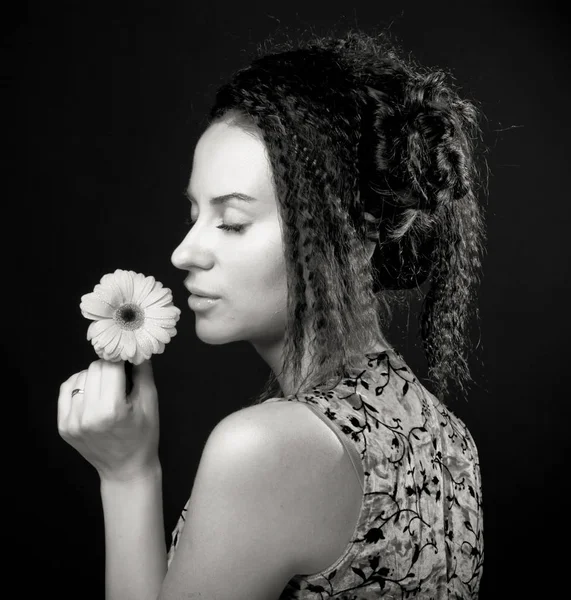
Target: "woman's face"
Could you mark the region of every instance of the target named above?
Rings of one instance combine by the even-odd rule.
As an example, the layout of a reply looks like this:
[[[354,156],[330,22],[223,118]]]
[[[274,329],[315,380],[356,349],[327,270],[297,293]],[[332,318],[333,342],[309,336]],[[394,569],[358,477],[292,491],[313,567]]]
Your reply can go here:
[[[192,171],[188,188],[190,218],[193,224],[185,237],[172,254],[171,261],[174,266],[188,272],[185,282],[185,286],[219,298],[206,308],[194,307],[196,335],[207,344],[222,344],[243,340],[262,346],[282,341],[285,332],[287,301],[286,265],[284,256],[277,200],[271,178],[271,169],[263,142],[255,136],[225,122],[217,122],[210,126],[201,137],[195,149]],[[222,227],[238,227],[240,231],[226,230]],[[250,202],[236,196],[243,195],[250,197]]]

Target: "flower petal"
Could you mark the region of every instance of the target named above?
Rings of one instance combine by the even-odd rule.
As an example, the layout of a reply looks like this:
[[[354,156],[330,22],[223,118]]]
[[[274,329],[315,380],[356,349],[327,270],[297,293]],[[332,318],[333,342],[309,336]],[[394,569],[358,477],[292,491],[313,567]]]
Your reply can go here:
[[[149,360],[154,352],[155,344],[157,349],[161,348],[158,341],[148,334],[142,329],[134,330],[134,334],[137,341],[137,352],[132,360],[133,364],[140,364],[145,360]]]
[[[145,309],[145,317],[148,317],[156,319],[173,319],[178,322],[181,310],[176,307],[172,305],[168,306],[160,307],[154,305]]]
[[[101,350],[97,348],[94,347],[94,349],[97,355],[102,359],[106,359],[106,357],[105,353]]]
[[[99,284],[96,284],[94,288],[93,293],[98,297],[104,302],[116,308],[120,306],[122,298],[121,299],[121,294],[114,292],[110,287]]]
[[[84,312],[97,316],[100,318],[111,318],[114,312],[114,308],[100,299],[94,292],[81,296],[80,309]]]
[[[135,365],[140,365],[143,361],[147,360],[151,357],[146,355],[145,355],[140,346],[137,346],[137,349],[135,355],[131,360],[130,358],[130,362]]]
[[[103,349],[111,342],[113,341],[116,335],[122,331],[116,323],[114,327],[110,327],[104,330],[100,331],[97,335],[92,338],[93,345]]]
[[[149,356],[153,354],[155,347],[158,349],[158,341],[154,338],[145,332],[143,328],[141,328],[134,331],[134,334],[137,342],[137,346],[140,348],[143,353]]]
[[[87,319],[92,320],[101,320],[102,317],[97,315],[94,315],[86,311],[82,310],[82,316]]]
[[[117,362],[121,360],[121,355],[123,347],[122,343],[123,333],[121,329],[116,339],[113,343],[117,342],[113,350],[110,349],[111,345],[109,346],[109,350],[105,352],[106,360],[113,362]]]
[[[140,273],[135,273],[133,276],[134,289],[133,294],[133,302],[139,305],[141,304],[141,293],[142,293],[146,283],[149,278]]]
[[[115,363],[119,362],[121,360],[120,356],[115,353],[110,354],[104,351],[99,350],[101,351],[97,351],[97,353],[100,357],[101,358],[107,361]]]
[[[139,306],[144,307],[145,300],[152,291],[156,284],[156,279],[152,276],[145,277],[139,273],[140,277],[138,277],[136,282],[138,291],[135,292],[134,300]]]
[[[120,339],[121,335],[121,331],[116,329],[114,339],[108,344],[101,346],[97,344],[92,341],[93,346],[94,350],[99,357],[105,360],[111,360],[110,356],[112,353],[116,345],[115,340]]]
[[[90,339],[95,338],[110,327],[117,327],[115,321],[112,319],[102,319],[90,324],[88,328],[87,336],[87,340],[92,340]]]
[[[168,291],[168,294],[159,300],[153,303],[149,303],[149,307],[151,306],[154,308],[162,308],[166,307],[173,306],[173,300],[172,291],[168,288],[162,288]]]
[[[117,273],[118,269],[114,273],[106,274],[101,278],[100,283],[103,287],[107,288],[114,298],[118,304],[124,304],[124,298],[123,294],[122,287],[118,278]]]
[[[123,352],[124,346],[124,330],[119,329],[118,335],[113,339],[109,345],[102,349],[106,355],[106,359],[114,362],[118,360],[125,360],[120,356]]]
[[[152,306],[156,303],[160,303],[164,304],[172,301],[172,294],[169,288],[164,288],[161,284],[159,288],[158,283],[155,287],[145,300],[142,305],[145,309]]]
[[[134,285],[133,279],[131,275],[128,271],[120,270],[116,270],[116,276],[117,280],[121,288],[123,296],[123,300],[125,303],[129,303],[133,301],[133,297]]]
[[[141,340],[141,344],[145,347],[145,342],[142,340],[146,340],[146,344],[149,345],[152,350],[152,353],[156,353],[159,351],[161,343],[155,337],[145,330],[144,326],[135,331],[135,334],[138,340]]]
[[[122,334],[121,343],[122,344],[121,359],[125,361],[133,358],[136,353],[137,345],[135,336],[133,332],[128,330],[123,330]]]
[[[145,322],[151,322],[155,325],[164,328],[162,329],[175,327],[176,323],[176,319],[171,319],[165,318],[167,319],[159,318],[147,318],[146,317]]]
[[[160,342],[167,343],[170,341],[170,336],[166,330],[161,327],[157,326],[154,322],[150,320],[146,320],[144,327],[146,331],[154,337]]]
[[[120,343],[121,337],[121,329],[116,326],[113,337],[106,342],[104,349],[107,354],[111,355],[117,352]]]

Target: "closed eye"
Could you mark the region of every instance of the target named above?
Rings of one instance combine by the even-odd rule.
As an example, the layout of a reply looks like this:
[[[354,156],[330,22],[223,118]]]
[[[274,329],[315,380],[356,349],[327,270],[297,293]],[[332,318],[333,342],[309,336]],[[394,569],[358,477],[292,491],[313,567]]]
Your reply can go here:
[[[217,227],[220,229],[237,233],[239,233],[243,231],[245,227],[245,225],[230,225],[222,224]],[[194,226],[195,222],[193,222],[189,219],[185,220],[185,224],[190,226],[191,229]]]

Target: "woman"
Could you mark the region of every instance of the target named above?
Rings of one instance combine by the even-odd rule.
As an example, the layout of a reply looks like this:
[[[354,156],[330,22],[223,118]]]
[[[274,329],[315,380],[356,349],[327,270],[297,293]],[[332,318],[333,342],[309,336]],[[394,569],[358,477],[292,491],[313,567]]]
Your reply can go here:
[[[218,91],[209,124],[197,144],[187,194],[191,204],[191,229],[172,255],[172,264],[186,272],[198,337],[208,345],[249,340],[273,371],[260,397],[222,420],[212,431],[205,446],[190,497],[175,529],[168,557],[164,542],[158,438],[157,395],[149,362],[134,368],[134,389],[125,399],[123,365],[97,361],[61,385],[59,431],[100,473],[106,536],[106,589],[108,598],[201,598],[222,600],[410,598],[477,598],[483,566],[483,515],[477,447],[465,424],[443,405],[451,382],[463,390],[470,377],[467,365],[468,327],[484,238],[482,212],[478,204],[474,142],[479,133],[476,108],[457,94],[442,72],[426,70],[401,57],[384,38],[353,32],[340,39],[320,39],[260,56]],[[423,387],[384,334],[393,303],[429,282],[419,323],[435,394]],[[74,388],[85,392],[70,399]]]

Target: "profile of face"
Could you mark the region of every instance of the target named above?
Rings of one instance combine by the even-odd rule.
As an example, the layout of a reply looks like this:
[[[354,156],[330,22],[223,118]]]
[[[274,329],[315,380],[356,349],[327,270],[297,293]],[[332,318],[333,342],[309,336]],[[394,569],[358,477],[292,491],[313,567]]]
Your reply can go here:
[[[234,125],[219,121],[209,126],[198,141],[195,149],[191,176],[187,191],[190,201],[191,228],[170,257],[174,266],[189,273],[184,281],[187,288],[199,290],[218,299],[205,308],[195,308],[195,333],[203,342],[216,345],[245,340],[261,346],[277,343],[284,338],[287,315],[287,276],[278,203],[271,177],[271,169],[265,146],[261,138]]]

